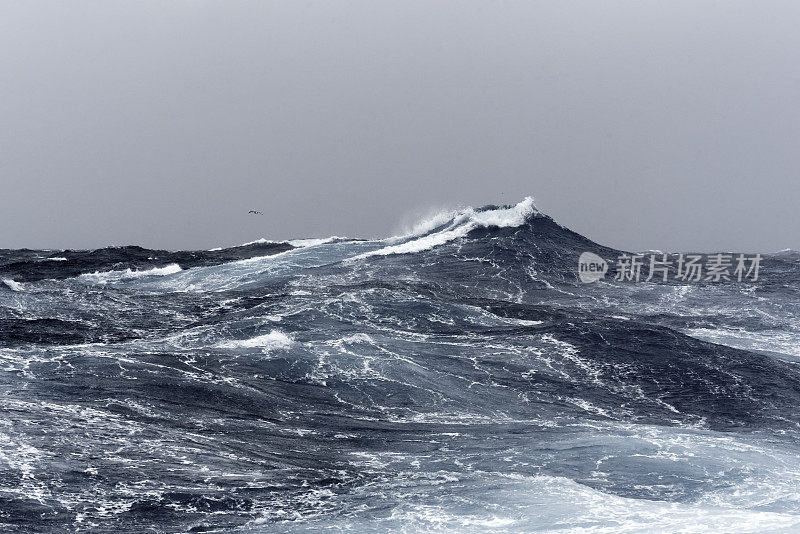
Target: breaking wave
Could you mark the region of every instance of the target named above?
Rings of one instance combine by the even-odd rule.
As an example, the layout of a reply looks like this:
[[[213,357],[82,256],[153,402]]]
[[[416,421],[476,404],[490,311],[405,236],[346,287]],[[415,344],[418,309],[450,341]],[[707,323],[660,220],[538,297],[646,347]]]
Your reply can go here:
[[[17,282],[12,279],[2,279],[3,282],[10,290],[18,292],[20,291],[24,291],[24,289],[23,285]]]
[[[355,257],[359,259],[379,255],[384,256],[389,255],[421,252],[466,236],[477,228],[484,228],[495,227],[499,228],[520,226],[537,212],[532,196],[526,198],[515,206],[498,208],[489,207],[481,210],[476,210],[472,208],[450,213],[444,212],[416,225],[405,242],[365,253]]]
[[[80,279],[97,284],[103,284],[111,282],[116,282],[154,276],[164,276],[174,274],[183,270],[178,264],[170,264],[163,267],[155,267],[150,269],[140,270],[126,269],[122,271],[114,271],[87,273],[80,275]]]

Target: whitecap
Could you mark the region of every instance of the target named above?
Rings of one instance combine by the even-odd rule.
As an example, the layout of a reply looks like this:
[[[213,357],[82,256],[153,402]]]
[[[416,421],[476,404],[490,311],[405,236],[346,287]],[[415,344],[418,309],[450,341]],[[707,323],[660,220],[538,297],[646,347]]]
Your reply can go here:
[[[289,240],[288,243],[292,246],[298,248],[302,248],[320,245],[329,243],[338,240],[347,239],[342,237],[336,236],[332,236],[325,238],[319,238],[299,239]]]
[[[303,248],[325,244],[338,240],[344,240],[348,238],[337,236],[332,236],[324,238],[317,238],[297,239],[277,241],[262,238],[249,242],[238,245],[242,247],[258,244],[288,244],[296,248]]]
[[[24,291],[24,287],[21,283],[17,282],[12,279],[2,279],[3,283],[10,289],[13,291],[18,292]]]
[[[174,263],[166,266],[143,270],[133,270],[131,269],[89,273],[83,274],[77,278],[98,284],[103,284],[140,278],[154,276],[165,276],[177,273],[183,270],[178,264]]]
[[[278,241],[263,239],[265,238],[262,238],[249,242],[244,243],[238,246],[243,247],[258,244],[278,244],[283,243],[282,241]]]
[[[268,334],[262,335],[247,339],[241,340],[230,340],[217,344],[217,347],[226,348],[261,348],[266,350],[284,348],[290,347],[293,341],[291,337],[284,333],[278,330],[273,330]]]
[[[465,236],[471,231],[477,228],[498,227],[515,227],[524,224],[531,215],[538,213],[532,197],[527,197],[519,203],[513,206],[481,211],[477,211],[472,208],[467,208],[455,213],[450,219],[450,224],[440,230],[420,235],[411,233],[411,239],[403,243],[389,246],[353,257],[351,260],[361,259],[372,256],[381,256],[421,252],[449,242]],[[430,232],[446,224],[446,219],[440,214],[427,221],[423,222],[416,226],[414,232],[427,230]]]

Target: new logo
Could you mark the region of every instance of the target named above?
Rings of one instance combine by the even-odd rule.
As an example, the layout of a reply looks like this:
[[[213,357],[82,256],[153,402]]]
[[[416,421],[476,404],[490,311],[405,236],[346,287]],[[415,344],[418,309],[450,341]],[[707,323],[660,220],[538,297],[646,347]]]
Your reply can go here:
[[[590,252],[583,252],[580,256],[578,262],[578,275],[582,283],[591,283],[603,279],[608,270],[608,264],[602,257]]]

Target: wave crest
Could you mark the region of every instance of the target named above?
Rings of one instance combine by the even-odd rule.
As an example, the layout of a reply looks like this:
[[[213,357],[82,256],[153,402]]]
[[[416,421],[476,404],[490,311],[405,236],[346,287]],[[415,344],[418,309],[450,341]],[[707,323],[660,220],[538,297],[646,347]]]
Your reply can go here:
[[[129,268],[124,270],[115,270],[103,272],[98,272],[82,274],[77,278],[97,284],[104,284],[129,280],[152,276],[164,276],[174,274],[183,270],[177,263],[166,265],[166,266],[143,270],[134,270]]]
[[[16,292],[20,292],[25,290],[22,284],[12,279],[2,279],[3,283],[11,290]]]
[[[470,207],[450,214],[440,213],[431,218],[417,224],[409,235],[397,239],[409,239],[402,243],[392,245],[356,256],[352,259],[361,259],[372,256],[384,256],[398,254],[414,253],[427,250],[465,236],[471,231],[478,228],[499,227],[516,227],[525,224],[530,217],[540,213],[534,203],[534,199],[530,195],[514,206],[494,207],[481,208],[477,210]]]

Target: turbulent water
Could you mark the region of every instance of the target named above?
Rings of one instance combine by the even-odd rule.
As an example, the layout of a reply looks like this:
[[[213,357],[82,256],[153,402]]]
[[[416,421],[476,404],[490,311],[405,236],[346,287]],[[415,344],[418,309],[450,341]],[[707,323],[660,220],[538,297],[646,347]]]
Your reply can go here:
[[[528,199],[515,206],[460,210],[421,223],[408,235],[381,240],[328,239],[277,243],[261,241],[218,251],[174,252],[127,247],[85,251],[1,250],[0,258],[0,530],[7,532],[264,532],[349,531],[794,532],[800,530],[800,302],[800,256],[790,251],[764,257],[758,281],[689,284],[603,281],[582,285],[576,276],[578,255],[587,250],[609,259],[620,253],[592,242],[540,214]]]

